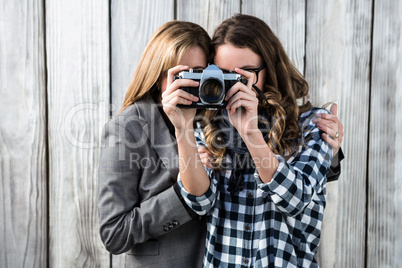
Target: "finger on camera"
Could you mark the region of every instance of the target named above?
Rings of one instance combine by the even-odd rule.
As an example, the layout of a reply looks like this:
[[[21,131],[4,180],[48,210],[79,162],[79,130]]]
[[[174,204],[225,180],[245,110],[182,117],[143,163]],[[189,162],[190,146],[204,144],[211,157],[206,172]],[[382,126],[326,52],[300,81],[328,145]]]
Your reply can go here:
[[[199,82],[189,79],[178,79],[174,81],[166,91],[167,94],[170,94],[175,91],[182,88],[189,87],[197,87],[199,86]]]
[[[247,110],[252,109],[252,107],[254,103],[252,101],[244,99],[238,99],[229,106],[228,110],[230,110],[230,113],[233,114],[235,113],[237,108],[242,107],[246,109]]]
[[[186,99],[190,100],[194,102],[198,101],[199,98],[196,96],[188,92],[181,89],[179,89],[173,94],[177,94],[176,95]]]
[[[240,99],[245,100],[252,101],[253,99],[253,97],[246,93],[242,92],[239,92],[231,98],[229,100],[227,104],[227,106],[231,107],[230,106],[234,103]]]
[[[189,105],[193,102],[192,101],[181,97],[179,96],[174,96],[169,103],[170,104],[174,106],[177,106],[178,104]]]
[[[255,98],[256,96],[255,92],[253,90],[249,90],[249,89],[247,86],[240,82],[237,82],[236,84],[232,86],[226,94],[225,100],[227,101],[231,99],[233,96],[238,95],[239,92],[243,92],[250,95],[250,96]]]
[[[236,96],[236,93],[240,91],[240,89],[238,85],[237,84],[237,83],[231,87],[226,93],[225,100],[227,101],[231,99],[235,94]]]
[[[174,76],[180,72],[181,71],[190,69],[189,68],[189,66],[182,65],[178,65],[174,67],[169,69],[167,75],[168,81],[173,82],[174,78]]]
[[[169,103],[173,105],[177,105],[178,102],[182,99],[192,102],[196,100],[194,98],[195,96],[189,93],[185,92],[181,90],[179,90],[169,94],[167,94],[162,97],[162,103]],[[182,104],[184,103],[179,103]],[[181,102],[183,102],[182,100]]]
[[[253,83],[255,74],[253,72],[249,72],[239,68],[235,68],[235,71],[240,74],[246,78],[248,82],[247,81],[247,86],[251,87]]]

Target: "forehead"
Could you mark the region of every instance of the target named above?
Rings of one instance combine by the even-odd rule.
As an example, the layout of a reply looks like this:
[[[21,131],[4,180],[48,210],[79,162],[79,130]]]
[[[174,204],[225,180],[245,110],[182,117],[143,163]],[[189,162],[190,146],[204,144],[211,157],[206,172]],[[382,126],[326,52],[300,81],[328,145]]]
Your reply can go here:
[[[214,62],[219,68],[232,71],[236,68],[253,67],[259,67],[262,63],[261,57],[248,48],[242,48],[236,47],[230,44],[225,44],[217,47],[214,59]]]
[[[200,67],[204,67],[205,69],[207,62],[207,58],[205,54],[201,48],[197,46],[196,46],[189,48],[183,55],[179,63],[181,65],[185,65],[190,67],[191,68]]]

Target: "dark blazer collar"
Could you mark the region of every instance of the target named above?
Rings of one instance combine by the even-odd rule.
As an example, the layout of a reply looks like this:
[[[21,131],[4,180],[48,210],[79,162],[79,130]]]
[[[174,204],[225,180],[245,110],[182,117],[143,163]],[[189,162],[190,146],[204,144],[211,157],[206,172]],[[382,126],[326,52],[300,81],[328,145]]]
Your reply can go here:
[[[177,142],[175,138],[171,135],[167,126],[158,108],[162,104],[157,104],[149,94],[148,94],[140,100],[135,103],[140,118],[146,122],[144,129],[153,148],[156,152],[167,169],[173,179],[176,181],[177,177],[179,164],[178,157]]]

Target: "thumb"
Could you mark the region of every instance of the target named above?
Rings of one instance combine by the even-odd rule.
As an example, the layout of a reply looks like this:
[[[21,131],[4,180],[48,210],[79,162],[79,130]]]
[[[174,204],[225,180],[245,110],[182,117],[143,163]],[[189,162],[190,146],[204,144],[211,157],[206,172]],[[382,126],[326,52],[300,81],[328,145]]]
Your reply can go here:
[[[338,107],[337,109],[337,104],[335,103],[331,106],[330,111],[333,115],[337,116],[337,111]]]

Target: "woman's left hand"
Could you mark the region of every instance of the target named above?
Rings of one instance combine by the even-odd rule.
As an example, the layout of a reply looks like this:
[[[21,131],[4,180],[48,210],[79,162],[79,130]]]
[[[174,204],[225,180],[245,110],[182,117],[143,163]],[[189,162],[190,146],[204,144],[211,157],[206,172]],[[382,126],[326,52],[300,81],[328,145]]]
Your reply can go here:
[[[225,100],[228,101],[226,109],[228,110],[229,119],[231,123],[243,137],[246,135],[253,134],[258,128],[258,99],[256,93],[252,88],[252,83],[254,80],[254,73],[248,72],[242,69],[236,68],[235,71],[240,74],[248,80],[247,85],[240,82],[238,82],[227,92]]]
[[[344,134],[343,129],[343,125],[339,120],[337,116],[337,105],[333,103],[330,110],[333,115],[327,114],[318,114],[316,118],[313,121],[321,131],[326,132],[322,134],[323,139],[332,147],[334,157],[338,153],[339,149],[340,149]]]

